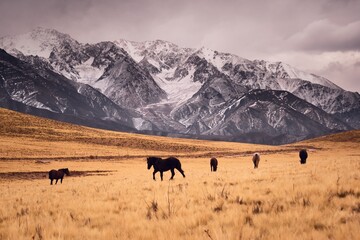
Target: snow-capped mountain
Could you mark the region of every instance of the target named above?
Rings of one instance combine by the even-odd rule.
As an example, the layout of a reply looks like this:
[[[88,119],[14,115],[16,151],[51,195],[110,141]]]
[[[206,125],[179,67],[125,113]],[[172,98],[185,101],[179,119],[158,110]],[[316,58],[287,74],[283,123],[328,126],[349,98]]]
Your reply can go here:
[[[348,125],[322,110],[288,92],[271,90],[250,90],[240,85],[234,85],[231,80],[224,78],[215,78],[208,82],[190,99],[185,103],[180,106],[175,108],[171,113],[172,118],[182,123],[187,126],[187,134],[202,134],[208,136],[226,136],[231,139],[236,140],[249,140],[251,136],[256,137],[258,142],[265,142],[269,143],[269,139],[277,139],[273,142],[282,143],[299,140],[307,136],[319,135],[322,132],[330,132],[334,130],[345,130],[350,128]]]
[[[176,67],[188,57],[193,51],[193,49],[187,48],[182,48],[172,43],[166,41],[160,40],[140,42],[129,41],[121,39],[114,42],[114,43],[128,52],[131,57],[137,62],[141,62],[144,58],[154,67],[160,72],[164,70],[172,69]]]
[[[32,31],[27,33],[15,36],[9,36],[0,38],[0,46],[10,54],[17,54],[19,51],[25,55],[36,55],[40,57],[49,58],[52,51],[56,48],[64,46],[68,46],[69,49],[76,49],[82,46],[75,40],[71,38],[68,34],[64,34],[52,29],[46,29],[39,27]],[[68,52],[64,52],[64,54],[68,54]]]
[[[189,57],[187,61],[175,70],[175,73],[179,72],[183,76],[187,74],[190,68],[196,73],[193,78],[194,82],[202,78],[198,76],[205,76],[205,79],[210,79],[219,75],[219,72],[225,75],[231,79],[233,83],[244,86],[248,86],[251,89],[267,89],[289,91],[300,98],[309,102],[329,113],[334,114],[340,112],[348,112],[355,108],[359,108],[360,104],[358,93],[346,91],[342,89],[325,78],[304,72],[290,66],[281,62],[273,63],[262,61],[251,61],[231,54],[221,53],[204,48],[201,48]],[[195,66],[196,70],[194,71],[192,66]],[[190,67],[189,60],[192,59]],[[202,65],[197,67],[196,65]]]
[[[346,91],[324,78],[311,74],[306,73],[281,62],[273,63],[262,61],[251,61],[231,54],[221,53],[209,49],[201,48],[188,58],[193,60],[191,65],[202,65],[197,67],[194,76],[194,82],[202,77],[195,78],[204,70],[204,65],[211,71],[207,70],[202,74],[206,79],[217,75],[218,71],[227,76],[235,83],[240,85],[247,86],[252,89],[267,89],[288,91],[301,98],[319,107],[325,111],[333,114],[340,111],[346,112],[354,108],[359,107],[359,94]],[[183,65],[178,68],[175,72],[187,73],[186,69],[191,69],[186,61]],[[334,100],[334,94],[344,100],[340,101],[336,101],[329,105],[329,101]],[[301,90],[306,86],[312,86],[305,91]]]
[[[161,129],[162,134],[185,134],[195,137],[200,137],[268,143],[285,143],[334,132],[360,127],[360,93],[346,91],[325,78],[299,70],[282,62],[273,63],[261,60],[252,61],[232,54],[215,51],[204,47],[199,49],[182,48],[172,43],[160,40],[137,42],[120,39],[112,42],[102,42],[95,44],[81,44],[68,35],[52,30],[39,28],[29,33],[18,36],[0,38],[0,47],[5,49],[13,55],[30,64],[39,72],[42,68],[61,75],[68,79],[56,78],[60,81],[72,80],[72,84],[83,91],[77,93],[85,95],[84,89],[98,90],[112,103],[125,110],[132,109],[132,114],[139,115],[131,120],[134,128],[153,131]],[[30,104],[26,95],[14,94],[19,102]],[[44,99],[52,97],[44,94]]]
[[[253,90],[239,97],[226,102],[221,108],[212,108],[215,112],[208,114],[212,111],[201,111],[193,116],[186,118],[191,120],[190,124],[189,133],[197,133],[201,132],[205,135],[210,136],[226,136],[232,139],[242,140],[247,140],[256,133],[257,140],[259,142],[269,142],[270,139],[277,143],[285,143],[291,141],[296,141],[302,139],[306,136],[314,136],[334,130],[347,130],[349,126],[331,116],[322,110],[293,95],[289,92],[269,90]],[[179,109],[173,114],[182,115],[181,109]],[[199,99],[199,96],[194,97]]]
[[[161,99],[166,98],[166,94],[155,82],[152,77],[148,72],[143,70],[128,56],[124,56],[123,58],[119,59],[93,84],[94,87],[101,89],[103,93],[115,102],[121,105],[129,107],[138,107],[147,105],[155,102],[159,102]]]
[[[37,28],[31,32],[19,36],[11,37],[5,37],[0,39],[0,46],[14,55],[25,60],[24,56],[35,55],[41,57],[51,65],[53,70],[71,80],[82,83],[88,84],[99,90],[113,101],[121,106],[130,108],[137,107],[160,101],[161,99],[166,98],[165,92],[159,88],[150,74],[142,69],[122,48],[111,42],[103,42],[95,44],[82,44],[71,38],[69,35],[60,33],[55,30]]]
[[[2,100],[0,105],[5,107],[10,105],[17,110],[17,106],[21,106],[21,104],[32,107],[24,110],[25,112],[34,113],[33,108],[40,109],[42,113],[48,112],[47,115],[61,115],[62,120],[94,126],[99,126],[111,129],[128,130],[141,130],[145,127],[138,125],[140,118],[146,126],[146,130],[152,129],[152,124],[141,118],[139,114],[128,109],[121,108],[101,93],[88,85],[72,81],[50,70],[48,63],[43,61],[42,58],[35,56],[30,56],[26,58],[31,60],[32,64],[20,60],[8,54],[4,50],[0,50],[0,81]]]
[[[260,69],[273,73],[276,78],[279,79],[300,79],[311,82],[312,83],[324,86],[334,89],[342,89],[327,79],[317,75],[308,73],[295,68],[287,64],[282,62],[278,62],[272,63],[261,60],[255,60],[254,62]]]

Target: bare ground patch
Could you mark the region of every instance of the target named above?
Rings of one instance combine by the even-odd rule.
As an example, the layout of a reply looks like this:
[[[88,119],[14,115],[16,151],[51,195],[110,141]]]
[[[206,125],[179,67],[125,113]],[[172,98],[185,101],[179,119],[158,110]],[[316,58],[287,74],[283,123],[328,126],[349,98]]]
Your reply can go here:
[[[48,172],[38,171],[34,171],[32,172],[6,172],[0,173],[0,180],[31,180],[44,179],[48,179]],[[90,171],[70,171],[71,175],[65,177],[67,178],[76,177],[97,176],[106,176],[110,174],[115,171],[103,170],[94,170]]]

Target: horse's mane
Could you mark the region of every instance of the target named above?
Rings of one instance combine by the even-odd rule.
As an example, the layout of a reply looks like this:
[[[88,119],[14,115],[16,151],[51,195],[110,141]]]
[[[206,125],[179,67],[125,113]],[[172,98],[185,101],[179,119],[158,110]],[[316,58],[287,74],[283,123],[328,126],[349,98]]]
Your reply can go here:
[[[149,161],[157,161],[162,160],[162,158],[153,156],[149,157],[146,159]]]
[[[63,169],[58,169],[58,171],[60,171],[66,174],[67,175],[71,174],[70,173],[68,168],[61,168]]]

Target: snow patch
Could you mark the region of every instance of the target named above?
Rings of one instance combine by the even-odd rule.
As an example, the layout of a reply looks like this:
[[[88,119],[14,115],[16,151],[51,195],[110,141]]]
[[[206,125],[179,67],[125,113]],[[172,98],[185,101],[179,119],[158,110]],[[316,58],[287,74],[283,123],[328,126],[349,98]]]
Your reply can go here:
[[[165,71],[165,69],[162,73],[152,76],[156,82],[168,95],[168,99],[163,100],[160,104],[171,103],[175,103],[179,105],[187,100],[193,96],[197,92],[198,92],[202,85],[200,82],[193,82],[193,75],[196,69],[192,68],[189,72],[189,74],[183,78],[178,79],[169,81],[170,80],[166,80],[166,77],[174,73],[174,69],[172,69]]]
[[[255,102],[249,106],[249,108],[254,107],[257,105],[257,102]]]
[[[15,38],[16,37],[10,37],[1,39],[0,44],[0,46],[10,53],[15,54],[18,52],[16,51],[20,51],[25,55],[32,55],[47,58],[49,57],[52,50],[52,48],[47,45],[36,39],[32,39],[29,35],[30,34],[21,34],[23,35],[19,35]]]
[[[284,79],[280,78],[282,79],[277,79],[277,83],[279,84],[281,90],[290,91],[288,92],[293,92],[301,86],[301,83],[298,82],[301,80],[295,79]]]
[[[122,40],[117,40],[113,42],[118,46],[122,48],[138,63],[143,59],[143,55],[142,57],[139,51],[135,45],[137,44],[134,42],[129,41],[121,39]]]
[[[11,36],[0,38],[0,47],[4,49],[10,53],[16,55],[19,51],[26,55],[32,55],[41,57],[48,58],[55,47],[59,46],[61,42],[67,40],[73,44],[77,44],[71,40],[69,36],[65,34],[62,34],[54,30],[39,28],[37,28],[32,31],[27,33],[14,36]]]
[[[160,70],[161,68],[159,62],[157,62],[154,60],[150,58],[148,58],[147,61],[152,65],[158,69]]]
[[[299,70],[287,64],[283,63],[281,63],[281,65],[284,70],[289,76],[291,78],[296,78],[304,80],[317,84],[325,86],[330,88],[337,89],[342,89],[336,85],[328,80],[322,77],[309,73]]]
[[[132,119],[134,127],[138,130],[152,130],[151,124],[147,121],[141,118],[134,118]]]
[[[198,56],[203,58],[213,65],[220,71],[222,71],[222,67],[227,63],[231,63],[233,66],[241,64],[246,64],[250,62],[249,60],[242,58],[232,54],[222,53],[203,47],[196,52]]]
[[[77,81],[82,83],[89,84],[93,83],[94,82],[102,76],[105,70],[106,69],[102,68],[93,67],[92,64],[94,60],[94,57],[90,57],[87,61],[81,64],[74,67],[77,72],[78,72],[79,76],[77,79]]]
[[[108,78],[104,78],[104,79],[99,80],[95,82],[90,86],[94,86],[93,87],[100,90],[100,92],[104,93],[106,91],[110,84],[110,80]]]

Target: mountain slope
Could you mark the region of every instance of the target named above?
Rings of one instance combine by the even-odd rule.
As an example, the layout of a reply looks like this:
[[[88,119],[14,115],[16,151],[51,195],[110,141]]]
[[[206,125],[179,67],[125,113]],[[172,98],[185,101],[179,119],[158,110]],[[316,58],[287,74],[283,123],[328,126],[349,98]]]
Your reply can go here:
[[[134,129],[134,119],[141,117],[134,112],[121,108],[95,89],[87,85],[71,81],[47,68],[47,64],[39,58],[32,61],[38,63],[35,67],[28,63],[22,61],[8,54],[4,51],[0,49],[0,82],[1,90],[4,94],[1,96],[6,96],[2,101],[4,105],[19,103],[17,106],[25,105],[33,108],[26,108],[31,112],[34,108],[52,112],[48,115],[60,114],[65,121],[68,116],[72,123],[75,117],[81,119],[81,122],[87,121],[89,123],[100,124],[109,128],[128,130]]]
[[[295,96],[288,92],[268,90],[254,90],[233,101],[218,115],[218,119],[212,121],[220,123],[208,133],[215,134],[218,132],[224,132],[224,135],[229,135],[230,132],[234,136],[241,135],[238,137],[242,138],[241,133],[260,133],[265,135],[268,139],[264,138],[264,142],[272,138],[272,143],[276,144],[297,141],[308,137],[321,135],[333,131],[339,131],[351,129],[349,126],[340,121],[323,111]]]
[[[81,44],[75,40],[71,38],[68,34],[64,34],[52,29],[46,29],[39,27],[27,33],[15,36],[9,36],[0,38],[0,46],[8,52],[12,54],[16,54],[20,52],[26,55],[35,55],[46,58],[50,57],[52,51],[56,48],[63,46],[75,50],[73,49],[81,48]],[[69,52],[64,52],[67,56]]]
[[[251,89],[267,89],[288,91],[320,108],[329,113],[334,114],[338,112],[347,112],[358,107],[360,100],[359,94],[346,91],[342,89],[325,78],[304,72],[281,62],[272,63],[258,60],[252,61],[242,58],[232,54],[222,53],[205,48],[201,48],[197,50],[188,51],[186,55],[179,53],[180,56],[189,56],[178,62],[177,68],[153,71],[147,62],[145,67],[149,69],[158,83],[164,90],[174,80],[181,82],[184,78],[184,82],[196,83],[197,82],[201,84],[217,76],[224,75],[231,79],[235,84],[245,86]],[[160,55],[166,55],[167,51],[166,48]],[[169,98],[171,98],[172,93],[168,92]],[[338,96],[334,100],[334,95]],[[302,90],[306,87],[306,91]],[[184,102],[184,98],[180,101]],[[332,101],[331,105],[328,101]]]
[[[102,76],[92,84],[95,88],[99,88],[108,97],[118,104],[130,107],[138,107],[157,102],[166,97],[166,93],[157,85],[150,74],[135,63],[135,61],[126,54],[122,54],[113,62],[109,65]],[[113,44],[112,48],[118,49],[119,52],[121,50]]]
[[[300,79],[311,82],[312,83],[324,86],[329,88],[336,89],[341,89],[341,88],[327,79],[317,75],[308,73],[295,68],[289,65],[282,62],[278,62],[272,63],[264,61],[255,60],[254,62],[258,67],[262,69],[270,72],[274,74],[274,76],[278,79]]]
[[[137,62],[141,62],[144,58],[150,64],[157,69],[158,72],[175,68],[182,62],[192,53],[193,49],[187,48],[182,48],[172,43],[166,41],[160,40],[140,42],[129,41],[122,39],[114,41],[114,43],[128,52],[131,57]]]
[[[197,94],[182,106],[175,109],[172,113],[173,117],[187,126],[187,134],[191,134],[211,136],[225,136],[231,140],[239,140],[251,142],[273,144],[281,144],[289,142],[298,141],[309,137],[321,135],[335,131],[340,131],[352,129],[351,127],[331,115],[299,98],[288,92],[268,90],[253,90],[232,98],[227,101],[218,93],[216,93],[210,85],[209,89],[203,89],[202,94]]]
[[[103,42],[95,44],[82,44],[73,39],[68,35],[57,32],[56,30],[38,28],[30,32],[19,36],[11,37],[5,37],[0,39],[0,46],[9,51],[14,55],[26,61],[30,59],[25,57],[32,54],[41,57],[51,65],[53,70],[71,80],[88,84],[98,89],[104,94],[119,105],[130,108],[144,106],[142,105],[157,102],[166,97],[166,93],[156,85],[153,78],[147,71],[143,71],[141,67],[121,48],[110,42]]]

